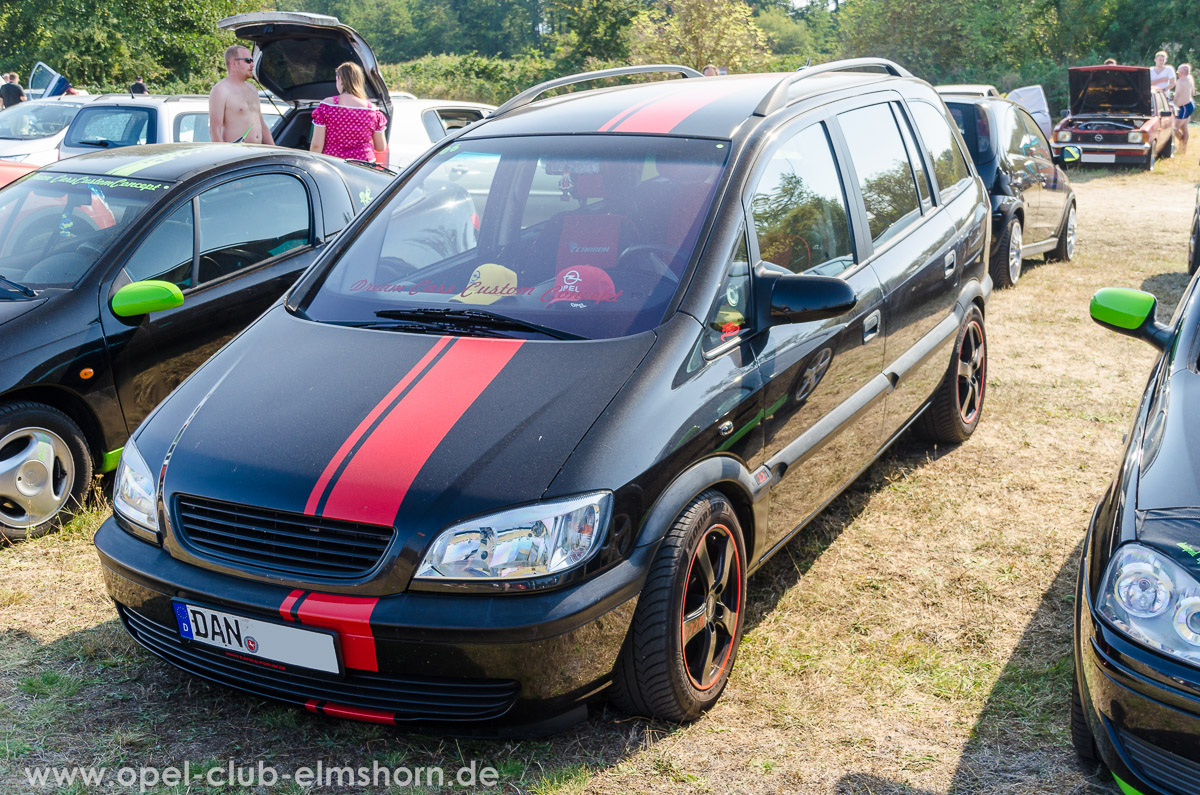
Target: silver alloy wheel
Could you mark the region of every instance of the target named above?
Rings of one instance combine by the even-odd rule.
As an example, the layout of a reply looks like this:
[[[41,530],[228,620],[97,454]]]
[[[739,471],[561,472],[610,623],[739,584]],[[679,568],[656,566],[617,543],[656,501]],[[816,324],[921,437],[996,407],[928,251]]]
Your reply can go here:
[[[50,520],[62,509],[70,497],[75,475],[74,459],[66,442],[54,432],[40,427],[18,428],[0,440],[0,508],[0,524],[17,529],[33,528]]]
[[[1076,208],[1073,203],[1069,210],[1065,231],[1066,237],[1066,258],[1071,261],[1075,252],[1077,231],[1076,224]]]
[[[1015,284],[1019,279],[1021,275],[1023,260],[1021,254],[1023,241],[1021,225],[1019,221],[1014,221],[1009,238],[1008,263],[1009,278],[1011,283]]]

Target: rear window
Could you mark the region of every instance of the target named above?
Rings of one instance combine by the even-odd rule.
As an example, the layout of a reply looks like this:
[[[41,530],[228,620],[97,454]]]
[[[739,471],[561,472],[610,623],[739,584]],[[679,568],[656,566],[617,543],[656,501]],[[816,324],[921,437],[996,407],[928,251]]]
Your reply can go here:
[[[959,130],[970,153],[977,164],[990,160],[994,154],[992,149],[990,126],[987,115],[972,104],[952,103],[947,102],[947,106],[954,121]]]
[[[147,107],[95,106],[81,108],[68,130],[64,143],[68,146],[78,146],[102,149],[157,142],[155,109]]]
[[[686,138],[594,135],[529,137],[456,141],[427,162],[374,216],[299,305],[306,317],[325,322],[418,330],[386,314],[418,308],[473,309],[587,338],[608,338],[645,331],[659,324],[693,255],[729,151],[728,142]]]

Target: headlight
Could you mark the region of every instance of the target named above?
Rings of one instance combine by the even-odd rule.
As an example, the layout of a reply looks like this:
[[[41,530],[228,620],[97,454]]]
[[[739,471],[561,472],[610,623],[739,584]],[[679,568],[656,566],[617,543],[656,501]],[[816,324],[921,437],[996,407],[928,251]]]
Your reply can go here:
[[[136,536],[158,544],[158,526],[155,493],[156,489],[154,477],[131,438],[124,447],[115,478],[113,490],[113,506],[116,513],[133,526]]]
[[[1144,134],[1140,131],[1135,131],[1128,133],[1128,141],[1131,143],[1142,143],[1144,140]]]
[[[505,511],[455,525],[441,532],[418,568],[415,579],[456,580],[502,580],[537,577],[562,572],[587,560],[600,545],[611,517],[612,497],[611,492],[597,492],[578,497],[541,503]]]
[[[1129,543],[1119,548],[1106,569],[1097,601],[1098,612],[1117,628],[1140,642],[1193,664],[1200,664],[1200,582],[1165,554],[1138,543]]]
[[[1072,139],[1072,133],[1066,130],[1062,130],[1058,132],[1056,137],[1058,142],[1070,142]]]

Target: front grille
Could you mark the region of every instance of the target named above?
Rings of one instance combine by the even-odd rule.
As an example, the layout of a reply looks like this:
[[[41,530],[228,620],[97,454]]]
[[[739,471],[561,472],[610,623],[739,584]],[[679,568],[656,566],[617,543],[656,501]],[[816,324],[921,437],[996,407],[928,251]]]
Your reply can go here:
[[[347,706],[392,712],[395,722],[451,722],[482,721],[501,717],[516,700],[519,684],[512,680],[476,679],[437,679],[348,670],[344,678],[335,679],[302,673],[262,669],[232,661],[218,650],[183,642],[174,626],[165,626],[126,606],[118,604],[119,613],[126,628],[137,641],[153,653],[190,673],[226,686],[281,701],[303,705],[313,699]]]
[[[1124,731],[1118,731],[1118,737],[1132,760],[1137,766],[1141,774],[1148,782],[1165,791],[1178,793],[1182,795],[1200,792],[1200,764],[1191,760],[1165,750]]]
[[[320,578],[355,578],[363,576],[376,566],[394,536],[394,528],[339,521],[318,517],[184,496],[176,498],[176,534],[197,553],[239,566],[249,565],[279,573]]]

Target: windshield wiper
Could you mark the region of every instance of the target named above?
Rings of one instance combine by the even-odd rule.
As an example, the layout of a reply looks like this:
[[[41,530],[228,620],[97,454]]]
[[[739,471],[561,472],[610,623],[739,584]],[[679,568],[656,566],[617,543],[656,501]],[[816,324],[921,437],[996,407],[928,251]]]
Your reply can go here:
[[[582,340],[587,338],[539,324],[480,309],[435,308],[423,307],[407,309],[386,309],[377,311],[375,316],[390,319],[438,322],[451,327],[470,326],[498,330],[530,331],[560,340]]]
[[[13,281],[0,274],[0,285],[5,286],[27,297],[36,297],[37,293],[33,290],[26,286]]]
[[[108,147],[112,146],[112,141],[105,139],[88,139],[77,142],[81,145]]]

